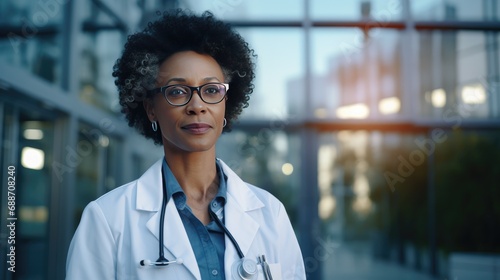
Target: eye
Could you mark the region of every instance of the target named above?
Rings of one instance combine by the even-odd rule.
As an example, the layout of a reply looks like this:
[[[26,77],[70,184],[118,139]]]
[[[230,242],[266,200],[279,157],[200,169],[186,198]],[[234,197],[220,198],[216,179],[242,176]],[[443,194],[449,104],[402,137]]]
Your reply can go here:
[[[187,89],[181,86],[173,86],[165,89],[165,95],[169,98],[178,98],[183,97],[189,94]]]
[[[221,91],[220,86],[218,85],[207,85],[204,89],[204,94],[209,95],[218,95]]]

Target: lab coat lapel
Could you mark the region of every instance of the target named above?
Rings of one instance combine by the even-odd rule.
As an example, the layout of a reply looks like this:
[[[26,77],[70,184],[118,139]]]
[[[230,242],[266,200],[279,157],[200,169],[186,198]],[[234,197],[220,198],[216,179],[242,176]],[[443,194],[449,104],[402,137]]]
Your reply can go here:
[[[195,256],[191,246],[190,247],[190,242],[174,202],[172,199],[167,203],[165,214],[164,233],[164,247],[176,258],[183,258],[183,264],[193,275],[197,279],[201,279],[201,277]],[[147,227],[152,234],[159,240],[160,219],[161,211],[158,211],[151,217],[147,223]]]
[[[224,209],[225,225],[233,236],[240,247],[244,255],[246,256],[259,230],[259,223],[254,220],[248,212],[265,206],[262,202],[238,176],[226,165],[221,161],[225,173],[228,177],[227,184],[227,201]],[[225,242],[226,246],[225,261],[225,269],[227,274],[234,262],[239,259],[236,249],[228,237],[226,235]]]
[[[174,202],[171,198],[167,204],[165,213],[164,232],[164,246],[174,257],[183,259],[183,264],[192,274],[197,279],[202,279],[199,271],[197,262],[188,237]],[[159,243],[159,236],[161,209],[162,193],[161,168],[162,164],[161,159],[151,167],[138,181],[136,206],[137,210],[148,211],[157,211],[151,217],[146,224],[147,228],[156,238]],[[166,257],[170,260],[174,259],[170,259],[166,253]]]
[[[228,194],[227,201],[224,212],[225,225],[236,241],[244,255],[246,255],[250,248],[259,228],[259,224],[239,206],[235,198]],[[239,259],[235,246],[226,235],[225,241],[226,249],[226,258],[231,264],[235,259]]]

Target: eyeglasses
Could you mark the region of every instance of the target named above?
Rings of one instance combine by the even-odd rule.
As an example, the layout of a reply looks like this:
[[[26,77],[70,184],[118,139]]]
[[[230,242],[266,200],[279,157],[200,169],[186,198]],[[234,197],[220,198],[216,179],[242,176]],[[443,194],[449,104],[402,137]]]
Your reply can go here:
[[[221,83],[208,83],[197,87],[193,87],[185,85],[170,85],[155,89],[149,92],[154,93],[161,92],[168,103],[174,106],[181,106],[185,105],[191,101],[193,95],[193,91],[197,91],[202,101],[208,104],[216,104],[220,102],[225,98],[226,94],[229,89],[229,84]]]

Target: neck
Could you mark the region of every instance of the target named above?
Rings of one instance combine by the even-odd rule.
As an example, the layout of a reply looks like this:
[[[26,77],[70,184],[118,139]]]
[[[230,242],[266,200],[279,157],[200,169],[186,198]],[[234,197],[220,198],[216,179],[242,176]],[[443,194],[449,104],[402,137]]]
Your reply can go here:
[[[215,148],[202,152],[192,152],[188,153],[184,152],[175,152],[165,148],[165,158],[170,169],[188,198],[188,205],[190,201],[199,203],[210,202],[215,196],[218,190],[219,182],[216,169],[215,158]]]

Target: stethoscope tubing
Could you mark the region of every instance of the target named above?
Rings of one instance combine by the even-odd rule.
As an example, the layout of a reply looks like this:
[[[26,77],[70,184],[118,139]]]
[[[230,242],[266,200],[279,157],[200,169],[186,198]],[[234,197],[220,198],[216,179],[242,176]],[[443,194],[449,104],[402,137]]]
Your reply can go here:
[[[164,171],[162,167],[161,171],[162,175],[162,183],[163,195],[162,206],[160,215],[159,244],[159,257],[157,261],[158,262],[164,262],[164,261],[168,262],[168,261],[164,256],[164,249],[163,251],[164,243],[164,224],[167,201],[166,185],[164,177]]]
[[[240,248],[238,244],[232,235],[222,222],[213,211],[209,210],[209,213],[212,218],[217,224],[220,228],[222,228],[225,233],[231,241],[235,247],[240,258],[243,259],[244,257],[244,255]]]
[[[167,202],[166,184],[164,174],[164,170],[162,167],[161,171],[162,177],[162,191],[163,195],[162,206],[160,214],[159,245],[159,257],[157,262],[169,262],[164,256],[164,249],[163,251],[164,243],[164,230],[165,214]],[[238,254],[241,259],[243,259],[244,255],[240,247],[237,242],[233,236],[213,211],[209,210],[209,213],[211,217],[224,232],[228,237],[235,247]]]
[[[234,275],[238,275],[242,279],[256,279],[257,275],[257,265],[255,261],[245,258],[243,253],[237,242],[233,236],[214,212],[209,208],[209,213],[211,217],[224,232],[227,237],[229,238],[236,250],[240,258],[240,260],[234,263],[232,269]],[[151,262],[148,260],[139,261],[141,266],[152,266],[163,267],[173,263],[182,264],[183,260],[179,258],[173,261],[166,259],[164,255],[164,231],[165,215],[167,204],[167,196],[166,183],[164,169],[163,166],[161,170],[162,180],[162,195],[163,193],[162,205],[160,213],[159,244],[159,257],[155,263]],[[273,279],[268,277],[266,271],[264,271],[265,279]]]

